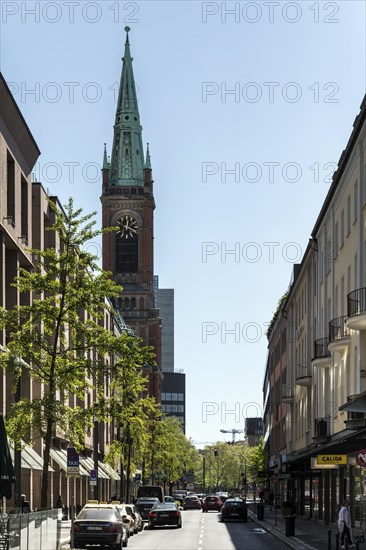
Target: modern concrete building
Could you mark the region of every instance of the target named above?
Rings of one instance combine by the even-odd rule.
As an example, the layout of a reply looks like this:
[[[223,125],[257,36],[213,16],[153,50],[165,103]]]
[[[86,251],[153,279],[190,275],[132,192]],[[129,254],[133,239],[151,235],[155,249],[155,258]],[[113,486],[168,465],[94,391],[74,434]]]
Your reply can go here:
[[[351,514],[355,525],[365,527],[366,515],[364,506],[366,479],[360,453],[366,446],[366,210],[366,101],[365,97],[346,147],[341,156],[330,188],[314,226],[309,243],[300,265],[295,267],[288,293],[281,307],[281,314],[274,320],[269,333],[269,349],[268,364],[276,363],[275,334],[286,331],[283,359],[283,383],[280,392],[276,391],[267,372],[264,387],[269,394],[265,399],[272,404],[272,411],[279,411],[285,406],[286,429],[283,443],[275,455],[268,454],[268,469],[278,473],[281,492],[296,504],[298,514],[316,518],[326,524],[336,521],[339,507],[343,498],[348,497],[351,503]],[[275,436],[269,424],[268,440]]]
[[[168,416],[173,416],[178,418],[182,425],[183,429],[185,433],[186,409],[186,398],[185,400],[186,390],[185,384],[186,380],[184,373],[173,372],[175,373],[164,373],[163,386],[164,390],[162,393],[162,411]]]
[[[255,417],[251,418],[245,418],[245,435],[247,444],[251,447],[258,445],[261,437],[263,437],[263,419],[260,417]]]
[[[156,307],[158,308],[161,321],[161,365],[163,373],[170,372],[174,372],[174,289],[162,289],[158,288],[156,291]]]

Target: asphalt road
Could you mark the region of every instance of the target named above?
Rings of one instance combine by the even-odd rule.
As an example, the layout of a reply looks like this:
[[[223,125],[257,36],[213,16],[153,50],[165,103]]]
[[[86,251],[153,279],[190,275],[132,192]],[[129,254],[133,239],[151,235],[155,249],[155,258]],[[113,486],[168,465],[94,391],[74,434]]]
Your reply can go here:
[[[133,550],[256,550],[283,550],[287,547],[272,537],[250,520],[246,523],[239,521],[221,523],[219,514],[215,512],[203,513],[197,510],[182,511],[183,528],[179,529],[172,527],[160,527],[153,530],[145,530],[129,539],[128,549]]]

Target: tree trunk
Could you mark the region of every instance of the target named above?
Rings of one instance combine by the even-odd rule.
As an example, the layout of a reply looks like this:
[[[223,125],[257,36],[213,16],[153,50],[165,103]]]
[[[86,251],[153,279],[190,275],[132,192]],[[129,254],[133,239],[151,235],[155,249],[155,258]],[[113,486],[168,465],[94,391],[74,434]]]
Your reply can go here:
[[[42,476],[41,499],[41,509],[48,509],[48,496],[49,474],[48,470],[50,458],[50,451],[52,439],[52,418],[49,417],[47,421],[47,428],[45,440],[45,445],[43,459],[43,472]]]

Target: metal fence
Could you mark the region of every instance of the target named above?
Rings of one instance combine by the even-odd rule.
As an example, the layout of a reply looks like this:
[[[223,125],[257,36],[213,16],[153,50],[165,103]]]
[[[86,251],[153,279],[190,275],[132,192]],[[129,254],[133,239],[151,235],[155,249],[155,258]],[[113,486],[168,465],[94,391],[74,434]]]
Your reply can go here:
[[[61,523],[61,519],[58,509],[27,513],[3,514],[3,519],[7,519],[4,523],[7,527],[8,540],[7,545],[9,550],[58,550],[60,547]]]

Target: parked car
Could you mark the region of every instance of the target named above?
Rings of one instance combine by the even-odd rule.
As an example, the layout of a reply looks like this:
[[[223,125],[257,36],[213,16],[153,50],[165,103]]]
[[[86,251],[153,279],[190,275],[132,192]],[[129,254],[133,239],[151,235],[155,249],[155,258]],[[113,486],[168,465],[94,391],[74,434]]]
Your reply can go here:
[[[183,508],[184,510],[191,509],[197,509],[201,510],[201,502],[197,496],[190,495],[185,498],[183,504]]]
[[[134,534],[138,534],[142,529],[143,528],[141,515],[137,512],[136,507],[132,504],[126,504],[125,507],[127,514],[132,517],[133,521],[133,528]],[[141,524],[141,529],[140,526],[140,522]]]
[[[130,512],[127,508],[128,505],[122,504],[115,504],[116,507],[127,529],[128,534],[128,538],[134,535],[135,531],[135,521],[133,517],[131,516]]]
[[[148,519],[149,513],[152,507],[160,502],[158,498],[154,498],[152,497],[150,498],[138,498],[135,504],[135,505],[143,520],[143,521],[147,521]]]
[[[245,501],[241,498],[227,498],[221,509],[221,521],[224,522],[229,519],[247,521],[247,507]]]
[[[149,529],[153,529],[157,526],[170,525],[176,526],[178,528],[182,528],[182,522],[181,513],[173,503],[167,503],[161,504],[159,503],[154,506],[149,513],[148,517],[148,521]]]
[[[75,518],[73,529],[74,531],[74,546],[77,548],[84,548],[88,545],[95,545],[95,544],[112,546],[116,548],[120,546],[126,547],[128,543],[128,537],[127,530],[119,513],[114,505],[90,505],[83,508]]]
[[[211,496],[206,496],[203,502],[202,508],[202,512],[207,512],[211,510],[215,511],[220,512],[223,503],[222,502],[220,497],[213,495]]]
[[[172,495],[175,501],[178,501],[181,506],[182,506],[186,495],[182,493],[178,492],[173,492]]]

